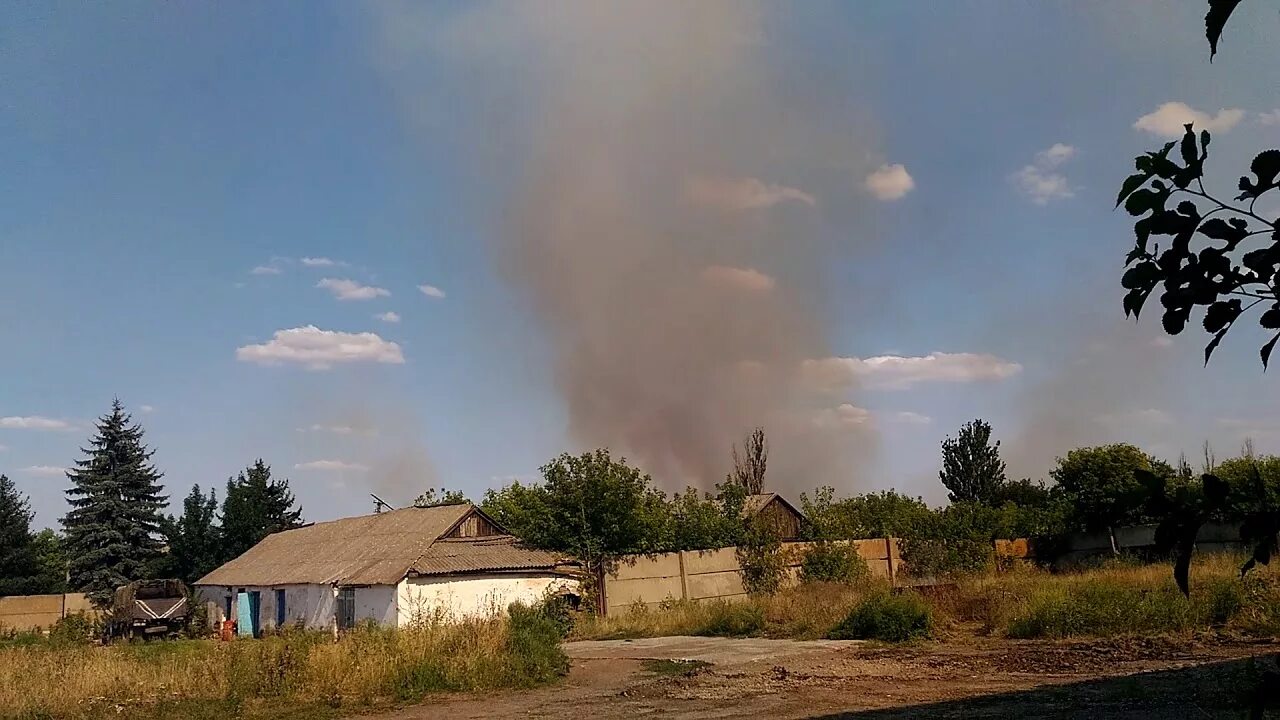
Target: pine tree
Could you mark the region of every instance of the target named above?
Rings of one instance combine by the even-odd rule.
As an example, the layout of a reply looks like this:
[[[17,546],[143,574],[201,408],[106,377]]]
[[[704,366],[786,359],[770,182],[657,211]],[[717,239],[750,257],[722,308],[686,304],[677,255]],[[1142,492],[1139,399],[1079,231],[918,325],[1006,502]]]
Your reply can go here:
[[[271,469],[261,458],[235,478],[228,480],[222,511],[223,560],[228,560],[242,554],[270,534],[301,525],[301,508],[295,508],[295,497],[289,489],[287,479],[276,481],[271,478]]]
[[[176,518],[171,516],[165,519],[162,534],[168,545],[168,552],[154,575],[179,578],[190,584],[217,567],[222,561],[222,545],[221,530],[216,523],[218,505],[215,491],[211,490],[206,497],[199,485],[195,485],[184,501],[182,515]]]
[[[940,472],[940,480],[949,491],[950,502],[977,502],[992,506],[999,505],[1002,490],[1006,484],[1005,464],[999,454],[999,441],[991,444],[991,426],[980,418],[962,426],[956,438],[947,437],[942,444],[943,468]]]
[[[33,517],[27,498],[20,493],[13,482],[4,475],[0,473],[0,596],[31,594],[39,593],[38,562],[32,542],[30,523]]]
[[[73,486],[66,492],[71,509],[63,520],[71,588],[86,593],[99,606],[108,604],[116,587],[145,576],[148,566],[160,554],[158,536],[162,520],[161,511],[167,501],[160,481],[163,476],[150,462],[153,452],[143,442],[143,429],[132,421],[119,399],[114,399],[110,413],[99,418],[88,448],[80,449],[88,456],[66,474]]]

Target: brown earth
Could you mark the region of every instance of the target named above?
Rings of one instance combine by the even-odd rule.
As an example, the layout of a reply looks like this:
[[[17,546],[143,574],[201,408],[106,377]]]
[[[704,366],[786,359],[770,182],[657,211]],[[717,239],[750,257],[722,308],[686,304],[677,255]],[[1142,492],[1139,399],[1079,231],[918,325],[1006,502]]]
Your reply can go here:
[[[627,641],[584,641],[565,645],[574,665],[568,677],[558,685],[522,692],[429,698],[423,704],[378,716],[378,720],[505,718],[658,718],[717,719],[766,717],[775,720],[807,718],[1077,718],[1247,718],[1254,688],[1280,691],[1280,682],[1266,679],[1280,644],[1213,639],[1200,641],[1151,638],[1081,641],[1019,641],[984,639],[890,647],[852,641],[805,641],[669,637]],[[678,667],[654,668],[651,659],[696,660],[711,664],[680,672]]]

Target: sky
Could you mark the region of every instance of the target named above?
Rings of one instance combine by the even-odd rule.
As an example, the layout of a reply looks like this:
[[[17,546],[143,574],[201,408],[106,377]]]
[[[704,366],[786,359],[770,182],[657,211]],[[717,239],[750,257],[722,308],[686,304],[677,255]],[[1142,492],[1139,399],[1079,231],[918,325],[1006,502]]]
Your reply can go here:
[[[1258,362],[1259,329],[1237,327],[1204,368],[1202,332],[1165,338],[1155,317],[1124,319],[1119,282],[1132,219],[1111,205],[1135,155],[1160,145],[1188,119],[1213,130],[1212,183],[1229,192],[1255,151],[1280,144],[1280,67],[1271,62],[1280,16],[1258,3],[1241,4],[1211,65],[1202,33],[1202,3],[544,3],[7,4],[0,8],[0,430],[0,468],[30,497],[38,526],[55,526],[65,511],[64,474],[116,396],[142,425],[175,502],[195,484],[217,487],[260,456],[291,484],[309,520],[370,512],[370,491],[401,505],[428,487],[458,488],[474,498],[513,479],[529,480],[556,454],[604,446],[636,463],[666,489],[711,485],[728,470],[730,444],[760,424],[771,436],[774,487],[791,496],[825,483],[845,494],[892,488],[941,504],[939,442],[971,418],[989,420],[1014,477],[1046,478],[1056,456],[1084,443],[1131,442],[1164,457],[1232,454],[1248,436],[1262,452],[1280,452],[1279,392]]]

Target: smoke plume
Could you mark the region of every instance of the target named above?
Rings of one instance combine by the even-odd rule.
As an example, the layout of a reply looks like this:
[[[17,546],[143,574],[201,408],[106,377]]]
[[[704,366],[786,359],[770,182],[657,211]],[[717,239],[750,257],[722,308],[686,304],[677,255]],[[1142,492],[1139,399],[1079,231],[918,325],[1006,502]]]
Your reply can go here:
[[[822,261],[832,249],[822,235],[823,219],[838,214],[846,235],[862,178],[880,162],[857,126],[862,120],[817,81],[792,72],[770,55],[768,16],[746,2],[650,3],[581,2],[473,6],[444,18],[412,6],[383,11],[384,68],[412,114],[432,113],[411,71],[425,57],[471,75],[475,84],[459,90],[449,111],[475,114],[504,156],[475,159],[479,172],[510,179],[510,192],[493,209],[502,219],[494,247],[500,274],[518,290],[553,349],[554,381],[568,409],[569,435],[581,448],[607,447],[637,463],[669,489],[689,484],[708,487],[728,472],[730,446],[757,425],[766,428],[772,449],[769,485],[783,490],[829,483],[849,489],[855,468],[874,447],[869,420],[861,408],[810,392],[798,379],[802,361],[831,355],[821,310]]]

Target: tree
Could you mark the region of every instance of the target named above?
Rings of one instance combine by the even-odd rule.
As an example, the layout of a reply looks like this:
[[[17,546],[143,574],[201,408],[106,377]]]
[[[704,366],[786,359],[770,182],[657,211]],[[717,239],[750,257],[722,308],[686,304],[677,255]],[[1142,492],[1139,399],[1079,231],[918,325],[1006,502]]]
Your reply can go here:
[[[195,485],[184,500],[182,513],[178,518],[166,517],[162,534],[168,543],[168,552],[154,574],[159,577],[176,577],[189,584],[215,569],[223,560],[221,530],[216,523],[218,505],[215,491],[211,489],[206,497],[199,485]]]
[[[1280,218],[1267,219],[1254,211],[1262,195],[1280,188],[1280,150],[1270,148],[1256,155],[1250,166],[1251,176],[1240,176],[1234,204],[1206,191],[1203,179],[1211,136],[1207,129],[1196,135],[1191,123],[1186,125],[1182,140],[1135,158],[1135,172],[1123,182],[1116,202],[1138,219],[1133,226],[1137,242],[1126,258],[1127,269],[1122,278],[1125,314],[1137,318],[1148,297],[1161,285],[1162,327],[1170,336],[1182,333],[1194,308],[1204,306],[1203,329],[1212,336],[1204,350],[1205,363],[1234,323],[1250,309],[1263,305],[1257,323],[1272,336],[1261,348],[1260,356],[1264,370],[1280,334]],[[1211,61],[1224,25],[1240,0],[1210,0],[1205,22]],[[1152,235],[1170,238],[1164,250],[1151,242]],[[1176,143],[1182,163],[1168,157]]]
[[[801,494],[801,508],[809,523],[809,530],[815,539],[847,539],[897,537],[907,537],[915,533],[928,519],[932,512],[920,497],[914,498],[889,490],[836,500],[833,487],[821,487],[816,490],[813,499],[806,494]]]
[[[162,519],[161,511],[167,500],[160,481],[163,476],[150,462],[153,452],[143,442],[144,429],[134,423],[119,399],[114,399],[109,413],[99,418],[88,447],[80,450],[87,456],[66,474],[73,486],[66,492],[71,509],[63,520],[71,587],[87,594],[94,603],[101,606],[109,602],[116,587],[143,577],[148,566],[160,553],[158,536]]]
[[[739,456],[736,444],[731,448],[733,465],[732,479],[743,488],[747,494],[761,494],[764,490],[764,477],[767,469],[768,447],[763,428],[757,427],[744,441],[743,455]]]
[[[991,426],[979,418],[962,426],[956,438],[947,437],[942,444],[943,467],[939,474],[942,484],[948,489],[950,502],[978,502],[991,506],[1000,505],[1000,494],[1006,482],[1005,465],[999,454],[999,441],[991,444]]]
[[[489,490],[483,504],[484,510],[533,547],[569,553],[581,560],[590,572],[588,582],[593,584],[609,570],[618,557],[627,554],[660,552],[669,546],[670,516],[664,495],[652,486],[651,478],[626,463],[625,459],[613,460],[608,450],[600,449],[580,455],[563,454],[541,468],[543,483],[527,485],[515,483],[499,491]]]
[[[271,468],[260,458],[234,478],[228,479],[223,501],[221,522],[222,534],[222,560],[229,560],[244,553],[270,534],[298,527],[302,524],[301,508],[295,507],[295,498],[289,488],[287,479],[278,481],[271,478]]]
[[[467,504],[469,502],[464,493],[458,490],[449,490],[442,488],[438,491],[434,488],[428,488],[425,492],[421,493],[413,502],[414,507],[421,508]]]
[[[32,536],[32,548],[36,559],[37,571],[37,594],[58,594],[67,592],[67,581],[68,565],[63,540],[54,530],[46,528]]]
[[[741,539],[744,527],[741,517],[742,504],[722,496],[716,497],[689,486],[684,493],[675,495],[671,500],[671,550],[698,550],[723,548],[737,545]],[[745,497],[744,493],[739,492],[740,497]],[[735,482],[733,488],[740,488]]]
[[[1140,520],[1146,491],[1135,473],[1141,471],[1167,477],[1174,473],[1168,464],[1157,461],[1133,445],[1125,444],[1113,444],[1104,446],[1081,448],[1070,451],[1064,458],[1058,458],[1056,468],[1050,473],[1072,507],[1074,519],[1078,525],[1090,530],[1105,530],[1109,535],[1113,553],[1118,554],[1114,528],[1123,524]]]
[[[33,516],[28,500],[8,477],[0,473],[0,596],[34,594],[41,592],[38,574],[39,569],[30,527]]]

